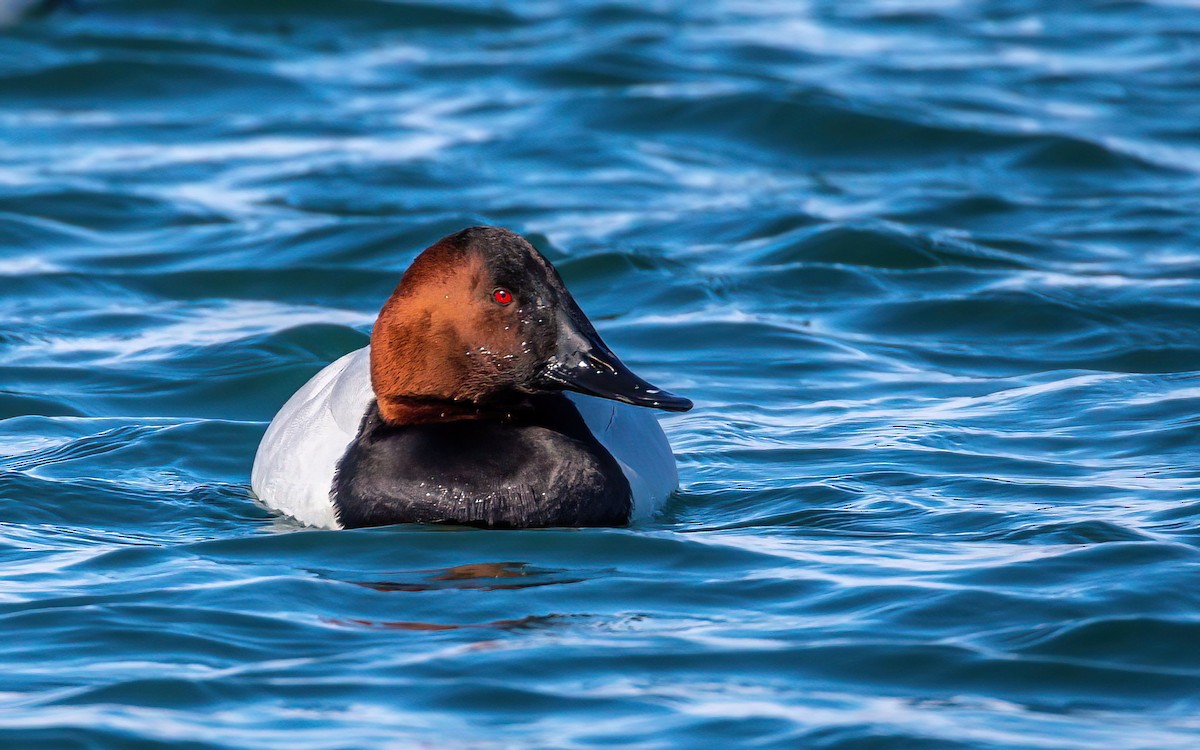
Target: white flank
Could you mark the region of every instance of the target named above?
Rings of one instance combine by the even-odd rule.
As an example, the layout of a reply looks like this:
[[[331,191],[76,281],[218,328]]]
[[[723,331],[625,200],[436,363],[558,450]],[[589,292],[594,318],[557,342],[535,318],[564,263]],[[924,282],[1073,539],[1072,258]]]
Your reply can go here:
[[[602,445],[616,458],[629,482],[633,499],[632,520],[644,519],[659,511],[670,495],[679,486],[675,460],[670,446],[653,410],[575,393],[567,393],[568,398],[575,404],[589,429]]]
[[[336,465],[353,439],[373,397],[369,372],[369,348],[363,348],[346,355],[324,368],[286,402],[272,421],[259,446],[252,471],[251,484],[256,495],[267,506],[309,525],[325,528],[340,528],[330,496]]]

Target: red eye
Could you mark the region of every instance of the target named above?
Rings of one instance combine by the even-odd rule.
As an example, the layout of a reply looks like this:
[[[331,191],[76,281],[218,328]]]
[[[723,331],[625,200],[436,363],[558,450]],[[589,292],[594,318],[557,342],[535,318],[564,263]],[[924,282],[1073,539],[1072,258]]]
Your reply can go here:
[[[501,288],[497,288],[492,293],[493,300],[499,305],[506,306],[512,303],[513,299],[513,295],[507,289]]]

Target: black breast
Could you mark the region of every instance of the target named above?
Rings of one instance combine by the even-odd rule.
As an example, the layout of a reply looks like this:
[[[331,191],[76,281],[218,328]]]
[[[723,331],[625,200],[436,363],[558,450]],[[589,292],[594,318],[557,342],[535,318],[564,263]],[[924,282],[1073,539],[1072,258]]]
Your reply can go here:
[[[373,401],[355,437],[338,465],[331,493],[341,525],[348,528],[405,523],[442,523],[498,528],[561,526],[614,526],[627,524],[631,508],[631,489],[615,458],[593,437],[574,405],[562,395],[539,396],[510,420],[469,420],[427,425],[397,426],[384,423]]]

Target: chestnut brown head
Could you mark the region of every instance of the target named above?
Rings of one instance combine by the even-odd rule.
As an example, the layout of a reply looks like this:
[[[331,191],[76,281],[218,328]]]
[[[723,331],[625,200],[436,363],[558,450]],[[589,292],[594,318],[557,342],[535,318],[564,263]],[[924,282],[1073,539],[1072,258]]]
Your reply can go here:
[[[530,393],[570,390],[642,406],[677,411],[691,409],[692,402],[654,387],[631,372],[603,342],[548,261],[521,236],[497,227],[472,227],[444,238],[419,254],[381,311],[371,337],[371,379],[384,419],[396,422],[447,414],[462,416]]]

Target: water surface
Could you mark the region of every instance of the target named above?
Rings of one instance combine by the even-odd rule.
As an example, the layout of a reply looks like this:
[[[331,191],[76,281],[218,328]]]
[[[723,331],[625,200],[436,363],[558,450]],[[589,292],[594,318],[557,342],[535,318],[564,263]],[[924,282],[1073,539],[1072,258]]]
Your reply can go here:
[[[546,3],[213,0],[171,3],[93,2],[3,31],[0,50],[0,746],[69,748],[694,747],[918,748],[1193,748],[1200,744],[1200,472],[1200,9],[1190,2],[614,2]],[[552,259],[610,344],[642,376],[697,401],[695,411],[662,419],[679,459],[682,488],[661,517],[628,529],[491,532],[404,527],[342,532],[305,530],[256,506],[247,484],[254,449],[275,409],[322,366],[366,341],[375,312],[415,253],[444,234],[481,222],[522,231]]]

